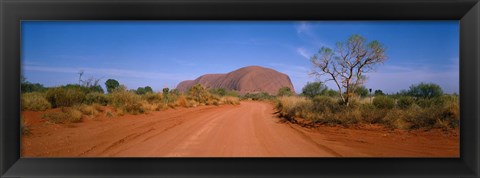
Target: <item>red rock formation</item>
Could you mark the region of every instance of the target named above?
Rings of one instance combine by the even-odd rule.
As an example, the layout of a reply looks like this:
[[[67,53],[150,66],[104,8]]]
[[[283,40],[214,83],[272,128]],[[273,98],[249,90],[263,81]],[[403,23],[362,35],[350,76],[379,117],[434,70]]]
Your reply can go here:
[[[247,66],[225,74],[206,74],[201,76],[194,80],[187,80],[182,82],[178,84],[177,89],[181,92],[185,92],[191,87],[196,84],[201,84],[208,88],[223,88],[237,91],[241,94],[252,93],[266,92],[270,94],[276,94],[281,87],[288,87],[294,92],[294,88],[288,75],[279,72],[272,69],[258,66]]]

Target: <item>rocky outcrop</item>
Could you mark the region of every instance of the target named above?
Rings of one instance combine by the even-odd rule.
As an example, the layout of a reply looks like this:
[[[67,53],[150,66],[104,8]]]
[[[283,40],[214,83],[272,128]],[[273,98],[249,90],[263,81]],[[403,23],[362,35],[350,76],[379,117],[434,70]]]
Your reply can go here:
[[[184,81],[178,84],[177,89],[181,92],[186,92],[188,89],[196,84],[200,84],[208,88],[223,88],[231,90],[235,90],[241,94],[252,93],[266,92],[270,94],[276,94],[281,87],[288,87],[294,92],[294,88],[288,75],[284,74],[272,69],[258,66],[247,66],[225,74],[206,74],[201,76],[194,80],[190,80]]]

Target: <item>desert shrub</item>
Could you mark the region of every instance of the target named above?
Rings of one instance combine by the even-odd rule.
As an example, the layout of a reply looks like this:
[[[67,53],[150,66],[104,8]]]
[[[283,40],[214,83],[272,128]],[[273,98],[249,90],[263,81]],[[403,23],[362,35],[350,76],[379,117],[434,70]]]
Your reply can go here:
[[[310,110],[309,106],[312,106],[312,101],[307,99],[303,97],[288,96],[285,96],[277,98],[276,108],[279,110],[279,114],[283,117],[289,120],[293,119],[295,117],[301,117],[302,115],[306,115],[309,111]]]
[[[137,114],[144,113],[144,110],[141,103],[141,97],[132,92],[126,91],[116,91],[110,94],[110,99],[109,103],[117,109],[123,113]]]
[[[379,90],[375,90],[374,93],[375,96],[384,95],[385,95],[382,90],[378,89]]]
[[[83,115],[82,112],[77,109],[73,107],[64,107],[66,108],[62,108],[62,112],[64,112],[68,117],[67,116],[67,121],[72,123],[81,122],[82,116]]]
[[[42,118],[46,119],[51,122],[54,123],[72,123],[81,122],[82,118],[82,112],[72,107],[65,107],[63,108],[62,108],[61,112],[52,112],[46,113],[42,115]]]
[[[395,103],[394,99],[390,98],[386,96],[376,96],[373,100],[373,105],[378,108],[383,109],[390,109],[394,108],[395,104]]]
[[[108,104],[108,98],[105,94],[97,92],[91,92],[93,93],[88,93],[85,97],[85,103],[88,104],[92,104],[97,103],[104,106]]]
[[[105,83],[105,85],[107,89],[108,93],[111,93],[119,87],[120,85],[118,81],[113,79],[108,79]]]
[[[324,112],[328,111],[337,112],[341,109],[341,106],[330,97],[324,96],[316,96],[312,99],[313,103],[312,108],[314,112]]]
[[[357,87],[354,91],[355,95],[362,97],[367,97],[369,94],[369,89],[365,88],[367,87],[361,86],[359,87]]]
[[[38,83],[22,82],[21,85],[21,91],[22,93],[35,92],[44,92],[46,89],[43,85]]]
[[[223,96],[227,95],[226,94],[226,89],[224,88],[213,88],[209,90],[210,93],[214,95]]]
[[[336,114],[335,116],[335,120],[333,120],[335,124],[340,124],[344,126],[348,126],[350,125],[359,123],[363,118],[361,111],[357,109],[348,109],[341,113]]]
[[[188,105],[188,101],[186,96],[182,95],[179,95],[175,102],[175,106],[188,107],[192,107]]]
[[[77,88],[70,88],[59,87],[55,88],[52,88],[47,90],[46,94],[46,98],[50,103],[53,107],[68,107],[80,104],[85,100],[85,93],[79,89]]]
[[[460,114],[458,97],[454,96],[451,96],[447,98],[444,98],[444,103],[443,103],[441,115],[440,122],[448,123],[449,126],[453,128],[454,128],[458,127]]]
[[[196,84],[198,85],[195,85],[188,90],[188,94],[189,98],[197,102],[202,103],[207,103],[211,95],[208,90],[201,85],[200,84]]]
[[[411,105],[415,103],[415,99],[412,97],[406,96],[402,96],[398,98],[397,102],[397,106],[402,109],[406,109],[410,107]]]
[[[410,86],[409,90],[407,92],[408,95],[419,98],[434,98],[443,95],[443,91],[441,87],[439,85],[431,83],[423,83],[422,81],[422,83]]]
[[[145,86],[147,87],[138,87],[137,90],[134,90],[132,91],[139,95],[143,95],[147,93],[153,93],[153,89],[149,86]]]
[[[362,104],[359,108],[360,113],[361,111],[362,121],[365,123],[374,124],[383,122],[382,121],[382,120],[386,115],[386,110],[377,108],[372,104]]]
[[[262,92],[260,93],[248,93],[242,96],[241,95],[241,99],[245,99],[258,100],[271,100],[275,98],[275,97],[266,92]]]
[[[42,118],[46,119],[50,122],[55,123],[61,123],[65,122],[65,121],[68,116],[67,117],[66,113],[60,112],[48,112],[50,113],[46,113],[42,115]]]
[[[416,104],[422,108],[426,108],[434,106],[436,101],[434,99],[426,98],[419,98],[415,101],[415,105]]]
[[[143,107],[144,112],[153,111],[158,111],[160,110],[158,106],[159,105],[164,103],[152,103],[145,101],[141,101],[142,109]]]
[[[294,94],[292,90],[291,92],[291,88],[287,87],[282,87],[278,90],[277,95],[278,96],[293,96]]]
[[[92,105],[81,105],[74,108],[78,109],[77,110],[81,111],[82,114],[90,116],[94,116],[98,114],[98,109],[96,108]]]
[[[385,115],[381,123],[387,127],[397,129],[411,129],[413,126],[411,121],[415,116],[415,112],[412,112],[412,110],[405,110],[393,109],[385,113]]]
[[[22,110],[39,111],[44,111],[51,108],[51,105],[45,97],[43,93],[36,92],[32,92],[30,93],[26,93],[22,94],[21,101],[22,106]]]
[[[312,98],[318,95],[326,95],[328,88],[321,82],[311,82],[313,83],[308,82],[302,89],[302,95],[305,96]]]
[[[151,93],[147,93],[141,96],[142,100],[144,100],[148,102],[149,103],[160,103],[162,100],[162,95],[158,93],[157,93],[149,92]]]
[[[223,96],[225,97],[220,98],[220,104],[227,104],[236,105],[240,104],[239,98],[237,97],[227,96]]]

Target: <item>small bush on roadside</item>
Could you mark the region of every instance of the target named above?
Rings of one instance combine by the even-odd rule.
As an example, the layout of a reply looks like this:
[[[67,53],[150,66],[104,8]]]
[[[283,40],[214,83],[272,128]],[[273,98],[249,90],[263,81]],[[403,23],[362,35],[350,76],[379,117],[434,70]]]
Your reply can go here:
[[[240,104],[239,98],[237,97],[227,96],[223,96],[225,97],[220,98],[220,104],[227,104],[236,105]]]
[[[402,109],[406,109],[410,107],[411,105],[415,103],[415,99],[412,97],[406,96],[402,96],[398,98],[397,102],[397,106]]]
[[[45,97],[43,93],[36,92],[32,92],[30,93],[26,93],[22,94],[21,101],[22,106],[22,110],[39,111],[44,111],[51,108],[51,105]]]
[[[315,96],[312,101],[313,101],[313,103],[312,108],[314,112],[323,112],[330,111],[335,112],[339,111],[341,106],[330,97],[326,96]]]
[[[64,107],[63,109],[62,107],[62,112],[64,112],[67,116],[67,122],[74,123],[81,122],[82,118],[83,115],[81,111],[80,112],[77,108],[71,107]]]
[[[64,88],[59,87],[55,88],[52,88],[47,90],[46,94],[46,98],[54,108],[61,107],[68,107],[80,104],[85,100],[85,94],[80,89],[74,88]]]
[[[144,113],[145,111],[143,107],[142,108],[141,97],[140,96],[132,92],[126,91],[116,91],[110,94],[110,99],[109,103],[122,113],[139,114]]]
[[[92,104],[96,103],[105,106],[108,104],[108,98],[105,94],[96,92],[91,92],[93,93],[88,93],[85,97],[85,103],[88,104]]]
[[[289,120],[291,120],[295,117],[301,117],[305,115],[309,110],[308,106],[312,106],[312,104],[311,100],[309,100],[303,97],[287,96],[282,96],[284,97],[279,97],[277,102],[276,107],[279,111],[280,116],[284,117]]]
[[[85,115],[92,116],[96,116],[98,113],[98,111],[94,106],[90,105],[80,105],[75,108]]]
[[[395,103],[394,99],[390,98],[386,96],[376,96],[373,100],[373,105],[378,108],[383,109],[391,109],[395,107]]]
[[[148,102],[149,103],[158,103],[162,102],[162,94],[159,93],[149,92],[141,96],[142,100],[144,100]]]
[[[248,93],[242,96],[241,95],[241,99],[250,99],[256,101],[271,100],[275,98],[275,97],[271,95],[266,92],[263,92],[259,93]]]
[[[42,118],[46,119],[51,122],[54,123],[74,123],[81,122],[82,118],[82,112],[72,107],[65,107],[61,109],[61,112],[49,112],[42,115]]]
[[[210,97],[211,99],[211,95],[209,91],[201,85],[200,84],[196,84],[198,85],[195,85],[188,90],[188,95],[189,99],[191,99],[199,103],[208,103],[209,99]]]
[[[363,122],[366,123],[373,124],[377,123],[381,123],[383,118],[387,115],[386,110],[382,109],[379,109],[372,104],[362,104],[359,108],[359,109],[361,113]]]

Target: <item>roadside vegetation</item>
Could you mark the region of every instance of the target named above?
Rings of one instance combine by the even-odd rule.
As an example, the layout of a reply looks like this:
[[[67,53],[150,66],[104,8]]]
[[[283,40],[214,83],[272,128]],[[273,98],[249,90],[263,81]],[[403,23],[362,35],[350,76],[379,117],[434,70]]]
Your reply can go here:
[[[364,96],[363,97],[357,93],[351,97],[350,104],[346,105],[340,97],[336,96],[329,96],[327,92],[318,92],[313,95],[309,92],[313,85],[306,85],[301,95],[295,96],[281,96],[276,99],[276,107],[280,116],[288,121],[295,122],[300,118],[306,120],[311,124],[338,125],[348,126],[362,124],[378,124],[386,127],[398,129],[427,129],[438,128],[446,130],[459,127],[459,104],[458,95],[452,94],[444,94],[440,87],[435,84],[419,83],[421,84],[412,85],[409,90],[400,92],[395,94],[380,94],[380,93]],[[317,88],[325,87],[319,82],[319,84]],[[418,95],[418,91],[423,94]],[[430,94],[437,93],[434,95]]]
[[[21,100],[23,111],[46,111],[41,117],[52,123],[75,123],[80,122],[86,118],[96,118],[102,115],[109,118],[126,114],[144,114],[154,111],[158,111],[181,107],[195,107],[205,105],[221,105],[225,104],[236,105],[240,104],[240,100],[239,96],[236,92],[223,89],[208,89],[199,84],[192,87],[185,93],[181,93],[174,89],[164,88],[158,92],[154,92],[150,86],[140,87],[135,90],[129,90],[114,79],[109,79],[105,82],[106,94],[96,79],[90,79],[85,81],[80,79],[79,84],[70,84],[62,86],[48,88],[38,83],[34,84],[22,79],[22,93]],[[22,125],[22,133],[28,133],[28,127]]]
[[[321,82],[308,83],[303,89],[301,96],[283,95],[277,99],[276,107],[279,111],[280,116],[290,121],[296,121],[295,118],[302,118],[315,124],[342,125],[346,126],[360,124],[379,124],[387,127],[400,129],[439,128],[446,130],[459,127],[459,107],[458,94],[444,94],[441,87],[433,83],[421,83],[413,85],[407,90],[403,90],[395,94],[386,94],[381,90],[376,89],[372,95],[372,89],[367,89],[364,85],[367,78],[364,74],[375,70],[378,65],[382,64],[388,59],[384,45],[378,41],[367,41],[362,35],[353,35],[344,42],[338,42],[335,48],[321,47],[319,51],[310,58],[313,68],[310,74],[326,81],[330,81],[336,85],[336,90],[329,89]]]

